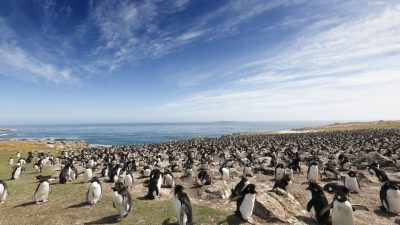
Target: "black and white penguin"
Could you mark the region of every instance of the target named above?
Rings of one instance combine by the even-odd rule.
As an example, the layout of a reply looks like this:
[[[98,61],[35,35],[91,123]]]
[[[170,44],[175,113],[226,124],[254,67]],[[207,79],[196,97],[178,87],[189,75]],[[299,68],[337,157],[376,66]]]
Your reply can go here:
[[[359,193],[360,191],[360,185],[357,177],[357,173],[354,171],[350,171],[345,175],[344,186],[352,193]]]
[[[142,176],[145,177],[149,177],[152,170],[153,169],[149,166],[144,166],[142,173]]]
[[[17,158],[20,158],[21,157],[21,153],[19,152],[17,152],[16,155]]]
[[[247,178],[243,176],[240,181],[236,184],[235,188],[231,190],[232,194],[231,193],[231,198],[233,198],[241,194],[245,187],[250,184],[250,182]]]
[[[119,221],[128,216],[128,215],[131,211],[132,207],[132,199],[130,194],[128,190],[123,184],[122,182],[116,182],[114,186],[115,187],[112,187],[113,192],[112,193],[113,206],[118,210],[119,215],[117,219]]]
[[[284,176],[288,176],[292,182],[294,179],[294,174],[293,176],[294,172],[293,169],[290,167],[286,167],[284,170]]]
[[[35,173],[38,174],[42,172],[42,164],[39,162],[37,162],[34,166]]]
[[[211,185],[211,177],[206,170],[201,170],[198,174],[198,176],[196,180],[196,183],[201,186],[206,185]]]
[[[173,203],[176,215],[178,222],[179,225],[193,225],[192,208],[190,200],[187,194],[183,191],[184,189],[182,185],[176,185],[174,191]]]
[[[229,167],[226,166],[226,161],[219,169],[220,174],[221,176],[221,180],[229,180],[230,178],[230,174]]]
[[[39,204],[43,202],[47,202],[48,200],[49,194],[51,193],[51,189],[49,183],[46,176],[38,176],[39,183],[34,194],[34,202],[37,204]]]
[[[86,195],[86,199],[88,203],[92,205],[95,204],[101,200],[102,196],[102,186],[100,180],[96,177],[92,177],[90,180],[90,185]]]
[[[91,182],[92,176],[93,178],[93,173],[92,169],[90,165],[87,165],[85,171],[84,169],[83,180],[84,183],[88,183]]]
[[[321,210],[329,204],[322,187],[316,183],[312,182],[311,182],[307,188],[305,189],[309,191],[310,191],[310,199],[308,203],[307,204],[307,211],[311,213],[312,218],[320,224],[328,224],[329,222],[329,216],[330,212],[328,210],[325,214],[320,214]]]
[[[284,176],[285,172],[284,169],[284,165],[282,164],[278,164],[275,168],[275,179],[276,181],[281,180]]]
[[[243,176],[248,177],[253,177],[253,171],[251,166],[249,165],[251,164],[246,164],[243,169]]]
[[[255,189],[257,187],[253,184],[248,184],[244,189],[241,194],[232,199],[231,201],[236,201],[236,204],[237,208],[235,212],[238,217],[245,221],[249,222],[250,224],[254,224],[254,220],[251,217],[252,215],[255,202],[256,193],[257,193]]]
[[[69,163],[66,163],[64,167],[62,169],[59,176],[59,183],[62,184],[66,184],[67,182],[70,178],[71,170],[72,170]]]
[[[7,184],[4,182],[6,181],[0,180],[0,202],[1,204],[4,203],[4,202],[6,199],[8,192]]]
[[[400,214],[400,186],[399,182],[391,181],[386,181],[381,188],[380,193],[380,198],[382,206],[383,209],[388,212],[396,214]]]
[[[114,183],[118,181],[118,178],[121,172],[122,168],[123,167],[119,164],[116,164],[112,170],[109,174],[109,180],[110,182],[114,182]]]
[[[162,178],[160,170],[156,169],[155,168],[152,172],[152,173],[150,176],[150,180],[148,189],[148,193],[146,196],[147,199],[151,199],[152,200],[157,198],[160,196],[160,192],[162,183]]]
[[[21,165],[17,163],[17,164],[14,169],[12,173],[12,177],[11,178],[12,180],[16,180],[19,179],[20,175],[22,171],[22,169]]]
[[[287,186],[293,182],[291,181],[290,177],[285,175],[282,179],[278,180],[276,180],[274,185],[272,189],[269,191],[272,191],[276,189],[277,188],[278,188],[282,189],[286,191]]]
[[[127,172],[124,178],[124,185],[128,188],[132,188],[133,186],[134,180],[134,176],[132,172],[128,172],[128,174]]]
[[[320,214],[322,215],[324,214],[331,209],[332,209],[332,225],[355,225],[355,221],[354,218],[353,213],[356,209],[360,210],[369,211],[365,206],[359,205],[352,205],[350,201],[351,200],[348,200],[345,194],[336,194],[334,198],[332,203],[326,206],[321,210]]]
[[[163,174],[163,187],[166,188],[173,188],[175,186],[174,177],[171,171],[167,170],[165,170],[165,172]]]
[[[385,171],[382,169],[378,167],[374,166],[371,166],[371,164],[368,168],[369,173],[372,175],[378,176],[376,177],[378,178],[380,182],[385,182],[389,180],[387,175]]]
[[[324,169],[324,173],[326,177],[330,180],[338,180],[339,176],[339,174],[331,164],[328,164]]]
[[[310,163],[309,168],[308,166],[307,178],[309,182],[318,182],[320,177],[320,174],[318,164],[317,162],[313,161],[314,162]]]
[[[11,156],[8,161],[8,165],[12,166],[14,162],[14,160]]]

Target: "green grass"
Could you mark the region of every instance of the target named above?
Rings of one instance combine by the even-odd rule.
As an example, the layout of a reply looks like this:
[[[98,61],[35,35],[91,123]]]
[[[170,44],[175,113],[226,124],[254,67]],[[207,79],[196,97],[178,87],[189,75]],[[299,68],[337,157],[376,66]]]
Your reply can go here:
[[[76,181],[63,185],[57,183],[51,185],[52,191],[48,202],[39,205],[33,204],[33,194],[36,189],[37,184],[33,170],[33,164],[26,164],[26,170],[21,176],[19,180],[14,181],[10,180],[12,169],[8,164],[8,157],[15,157],[15,152],[20,151],[24,157],[29,150],[48,150],[45,145],[36,143],[31,144],[23,142],[21,146],[15,143],[4,142],[0,142],[0,179],[6,180],[9,188],[9,195],[4,204],[0,205],[0,225],[17,224],[41,224],[45,225],[64,224],[111,224],[116,223],[117,210],[112,205],[110,185],[103,183],[103,197],[102,201],[93,206],[85,205],[85,197],[88,185],[82,183],[82,174]],[[140,200],[133,193],[133,212],[125,219],[117,224],[158,225],[170,225],[177,223],[171,200],[160,200],[152,201]],[[205,206],[193,204],[193,215],[197,224],[212,225],[210,224],[232,225],[241,224],[236,217],[232,217],[232,212],[221,211]],[[44,175],[54,175],[58,176],[59,171],[50,170],[47,165],[42,173]],[[145,194],[141,192],[141,197]]]

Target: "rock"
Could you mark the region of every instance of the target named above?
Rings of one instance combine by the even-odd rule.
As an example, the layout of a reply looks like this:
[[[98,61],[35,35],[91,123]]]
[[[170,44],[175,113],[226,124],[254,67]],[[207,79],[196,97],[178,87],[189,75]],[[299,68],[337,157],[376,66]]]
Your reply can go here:
[[[231,194],[231,190],[230,185],[229,187],[225,181],[223,181],[219,180],[208,186],[203,186],[199,191],[199,195],[204,199],[225,199],[229,198]]]
[[[366,156],[367,158],[367,162],[370,164],[374,162],[377,162],[382,167],[390,167],[395,166],[395,165],[394,161],[389,158],[382,155],[376,152],[371,152]]]

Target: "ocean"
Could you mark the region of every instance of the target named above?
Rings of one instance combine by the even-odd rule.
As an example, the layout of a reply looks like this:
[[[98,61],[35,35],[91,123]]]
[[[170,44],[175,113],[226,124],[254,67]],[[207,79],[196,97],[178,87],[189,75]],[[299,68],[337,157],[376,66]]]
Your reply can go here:
[[[10,129],[7,131],[0,131],[0,139],[54,139],[83,140],[89,144],[112,145],[140,144],[145,143],[154,143],[199,137],[218,137],[223,135],[236,133],[281,130],[289,130],[295,128],[299,128],[323,125],[331,123],[333,121],[281,121],[279,122],[224,122],[202,123],[148,123],[126,124],[103,124],[69,125],[42,125],[20,126],[0,126],[0,128]]]

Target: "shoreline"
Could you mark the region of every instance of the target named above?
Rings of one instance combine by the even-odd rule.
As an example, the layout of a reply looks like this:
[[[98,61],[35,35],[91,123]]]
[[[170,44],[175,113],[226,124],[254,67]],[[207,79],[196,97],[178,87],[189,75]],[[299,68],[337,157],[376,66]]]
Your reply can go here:
[[[274,130],[270,131],[248,132],[242,132],[227,134],[222,134],[217,137],[201,137],[204,138],[219,138],[225,136],[241,136],[264,135],[294,134],[309,133],[319,132],[340,131],[352,130],[369,129],[400,129],[400,120],[393,120],[389,121],[379,120],[380,121],[358,122],[354,122],[336,123],[313,127],[295,128],[288,130]],[[51,143],[49,144],[55,143],[70,146],[84,146],[88,147],[103,146],[113,146],[109,144],[92,144],[86,143],[85,139],[75,139],[53,138],[0,138],[0,144],[6,142],[26,142]],[[13,130],[4,128],[0,128],[0,134],[5,134]],[[178,139],[176,140],[170,140],[164,142],[171,142],[175,141],[186,140],[187,139]],[[114,146],[130,145],[137,145],[135,144],[120,144]],[[150,144],[159,143],[161,142],[151,142],[143,144]],[[186,138],[189,139],[196,139],[200,137],[198,137]]]

